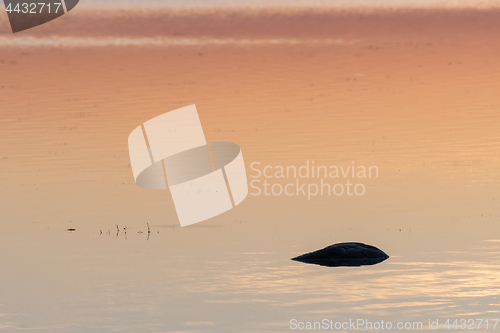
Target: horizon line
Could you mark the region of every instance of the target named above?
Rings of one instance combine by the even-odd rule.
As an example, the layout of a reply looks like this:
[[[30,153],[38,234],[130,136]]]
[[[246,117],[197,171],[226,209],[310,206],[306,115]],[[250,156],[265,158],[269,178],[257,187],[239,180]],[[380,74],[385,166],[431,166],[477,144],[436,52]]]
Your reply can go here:
[[[263,10],[323,9],[328,10],[370,10],[385,9],[389,10],[398,9],[476,9],[480,10],[500,8],[500,0],[457,0],[453,1],[445,0],[386,0],[373,2],[369,0],[298,0],[294,1],[270,0],[265,1],[261,0],[253,0],[240,2],[215,0],[211,1],[202,1],[198,0],[186,1],[173,0],[168,2],[157,0],[142,1],[139,3],[135,1],[107,2],[96,0],[91,0],[80,3],[79,9],[99,9],[126,10],[130,9],[153,10],[161,9],[180,10],[236,10],[240,9]]]

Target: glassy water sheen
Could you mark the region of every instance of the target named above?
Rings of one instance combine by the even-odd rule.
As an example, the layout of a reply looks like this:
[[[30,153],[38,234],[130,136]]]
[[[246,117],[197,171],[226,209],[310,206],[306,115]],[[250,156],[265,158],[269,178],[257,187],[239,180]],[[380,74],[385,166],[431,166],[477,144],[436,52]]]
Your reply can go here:
[[[52,34],[26,33],[22,43],[5,34],[0,37],[0,216],[0,326],[4,331],[83,332],[279,332],[291,330],[289,321],[354,320],[423,323],[423,331],[428,331],[428,320],[444,325],[447,319],[489,319],[489,329],[484,324],[477,331],[492,332],[493,319],[500,318],[498,296],[500,283],[499,176],[500,121],[498,13],[412,13],[404,23],[393,13],[374,17],[341,15],[318,21],[325,29],[306,24],[299,36],[292,31],[308,16],[293,16],[278,29],[266,18],[252,17],[228,30],[212,26],[210,17],[183,17],[189,23],[177,30],[166,25],[163,38],[140,25],[132,36],[116,32],[122,20],[110,21],[102,35],[76,35],[78,43],[66,45],[68,34],[79,26],[92,28],[84,14],[68,16],[68,22],[54,22]],[[378,178],[349,180],[366,185],[363,196],[250,196],[235,209],[199,224],[180,229],[169,192],[144,190],[134,185],[127,148],[127,135],[139,124],[161,113],[195,103],[208,141],[231,141],[241,146],[250,179],[265,181],[250,166],[302,166],[306,163],[329,166],[378,166]],[[290,258],[337,242],[360,241],[380,248],[391,257],[376,266],[331,268],[293,262]],[[170,44],[97,43],[104,39],[168,38]],[[270,183],[285,184],[291,180],[271,178]],[[206,43],[207,38],[230,41],[226,43]],[[421,29],[420,22],[426,22],[430,30]],[[55,28],[69,25],[69,32]]]

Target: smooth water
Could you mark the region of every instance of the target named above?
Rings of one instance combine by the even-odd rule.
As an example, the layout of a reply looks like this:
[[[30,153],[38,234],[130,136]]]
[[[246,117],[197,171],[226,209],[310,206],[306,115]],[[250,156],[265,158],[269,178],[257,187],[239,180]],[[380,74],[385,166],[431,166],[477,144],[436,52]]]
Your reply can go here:
[[[439,320],[442,330],[446,319],[499,319],[499,260],[500,121],[498,18],[486,21],[467,14],[462,19],[427,16],[433,33],[421,30],[418,19],[404,25],[394,16],[384,17],[390,28],[371,25],[370,19],[351,19],[354,25],[319,33],[313,30],[291,38],[288,28],[239,35],[239,28],[169,37],[194,39],[189,45],[97,45],[85,40],[104,36],[83,36],[79,45],[36,43],[41,38],[59,38],[61,31],[44,36],[19,35],[36,45],[17,44],[5,32],[0,57],[0,326],[4,331],[85,332],[279,332],[291,330],[289,321],[356,320],[423,323],[423,331],[428,330],[428,322]],[[127,138],[132,129],[154,116],[195,102],[208,141],[229,141],[241,145],[249,179],[266,180],[249,166],[302,166],[308,163],[329,166],[378,166],[378,178],[349,180],[367,186],[363,196],[248,196],[244,202],[227,213],[190,227],[180,228],[169,191],[144,190],[135,185],[129,163]],[[291,258],[345,240],[375,245],[391,256],[376,266],[332,268],[293,262]],[[158,38],[141,32],[120,38]],[[202,43],[208,38],[232,41],[224,44]],[[74,15],[73,24],[85,25],[84,18]],[[271,183],[286,184],[290,179],[270,179]],[[257,38],[276,41],[253,44]],[[107,38],[118,38],[111,27]],[[483,323],[478,331],[493,331]],[[294,37],[299,43],[282,42]]]
[[[122,0],[87,0],[81,2],[79,6],[87,8],[102,7],[109,7],[120,8],[127,7],[146,8],[151,6],[155,6],[179,8],[200,8],[205,7],[209,8],[238,7],[258,7],[262,8],[279,6],[277,7],[324,7],[324,6],[336,8],[377,7],[398,7],[402,8],[411,7],[445,7],[449,8],[464,7],[469,7],[476,8],[477,6],[486,7],[498,7],[498,2],[494,0],[479,1],[463,0],[286,0],[199,0],[148,0],[144,1]]]

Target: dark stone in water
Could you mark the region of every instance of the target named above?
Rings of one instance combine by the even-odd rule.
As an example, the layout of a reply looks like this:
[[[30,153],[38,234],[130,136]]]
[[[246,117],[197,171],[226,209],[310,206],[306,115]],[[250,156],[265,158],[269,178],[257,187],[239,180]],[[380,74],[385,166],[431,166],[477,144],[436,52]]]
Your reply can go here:
[[[338,243],[317,251],[304,254],[294,258],[291,260],[312,264],[331,267],[348,266],[360,266],[377,264],[389,258],[387,254],[381,250],[373,246],[355,242],[349,242],[345,243]]]

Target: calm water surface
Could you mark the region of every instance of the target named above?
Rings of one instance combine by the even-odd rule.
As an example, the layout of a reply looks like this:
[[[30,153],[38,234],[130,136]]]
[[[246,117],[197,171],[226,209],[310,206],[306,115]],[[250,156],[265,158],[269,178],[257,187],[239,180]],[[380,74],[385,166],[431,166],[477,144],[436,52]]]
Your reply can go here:
[[[0,52],[0,229],[0,326],[4,331],[81,332],[289,332],[289,321],[354,320],[423,322],[425,332],[430,320],[499,318],[500,255],[499,204],[500,100],[498,90],[500,48],[495,39],[474,30],[467,36],[425,34],[410,38],[383,36],[377,38],[334,36],[345,43],[213,45],[117,45],[28,46],[5,44]],[[222,215],[189,227],[180,229],[169,191],[149,191],[135,187],[128,159],[127,136],[134,127],[158,114],[196,102],[207,140],[236,142],[241,146],[249,175],[251,162],[274,166],[301,166],[313,159],[318,166],[378,165],[379,177],[362,181],[367,188],[364,196],[317,196],[309,200],[303,196],[249,196],[240,206]],[[366,242],[385,251],[392,257],[377,266],[354,268],[327,268],[290,261],[294,256],[342,241]]]

